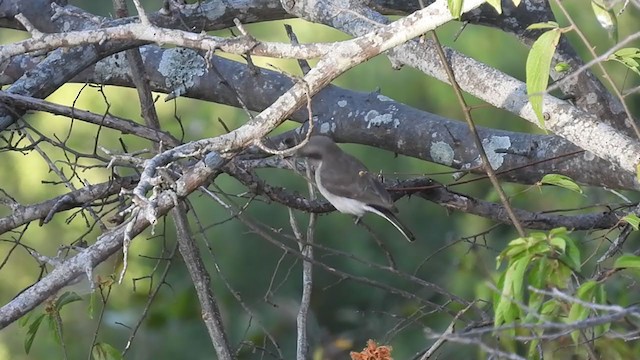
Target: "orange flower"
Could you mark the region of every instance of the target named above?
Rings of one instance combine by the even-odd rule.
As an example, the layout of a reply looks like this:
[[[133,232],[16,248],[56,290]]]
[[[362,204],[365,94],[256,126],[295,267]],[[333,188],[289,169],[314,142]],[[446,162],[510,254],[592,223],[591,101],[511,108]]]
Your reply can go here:
[[[352,360],[393,360],[391,354],[392,348],[389,346],[378,346],[376,342],[370,339],[367,343],[367,347],[361,352],[351,352],[350,355]]]

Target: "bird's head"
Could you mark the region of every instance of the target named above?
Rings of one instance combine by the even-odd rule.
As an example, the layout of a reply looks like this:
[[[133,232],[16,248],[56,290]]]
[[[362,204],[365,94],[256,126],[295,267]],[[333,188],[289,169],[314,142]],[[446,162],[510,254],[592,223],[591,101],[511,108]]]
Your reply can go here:
[[[296,152],[296,156],[300,157],[304,157],[308,158],[313,161],[322,161],[324,157],[336,151],[340,151],[339,147],[335,143],[332,139],[326,136],[317,135],[310,137],[307,143]]]

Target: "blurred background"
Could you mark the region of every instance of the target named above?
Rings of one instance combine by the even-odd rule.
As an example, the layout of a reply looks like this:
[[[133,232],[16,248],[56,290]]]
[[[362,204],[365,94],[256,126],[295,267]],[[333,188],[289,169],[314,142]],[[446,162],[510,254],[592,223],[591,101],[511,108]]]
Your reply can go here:
[[[378,237],[395,260],[398,269],[435,284],[464,299],[489,299],[492,293],[488,283],[495,282],[495,256],[517,235],[514,229],[474,216],[451,212],[421,199],[405,198],[399,201],[400,217],[419,238],[412,245],[403,240],[391,225],[373,216],[364,217],[374,234],[353,223],[353,218],[337,213],[318,216],[315,242],[353,256],[321,255],[318,260],[343,272],[389,284],[456,311],[461,308],[448,305],[446,298],[430,289],[368,265],[374,263],[387,266],[387,256],[373,237]],[[301,263],[248,228],[207,197],[195,193],[189,198],[193,208],[190,219],[209,269],[232,345],[241,349],[237,356],[242,359],[270,358],[277,350],[265,336],[265,328],[276,340],[285,359],[295,358],[295,321],[301,290]],[[362,349],[369,338],[393,346],[394,359],[409,359],[434,341],[425,336],[446,330],[452,316],[376,287],[342,278],[316,267],[310,330],[314,359],[335,358],[333,352]],[[83,299],[63,307],[63,342],[70,359],[89,358],[94,337],[122,351],[132,330],[146,308],[150,292],[158,285],[166,262],[157,260],[170,254],[176,243],[172,222],[163,219],[152,234],[148,231],[135,238],[129,252],[130,265],[123,284],[112,286],[105,305],[106,292],[90,294],[86,282],[71,286]],[[201,317],[199,304],[183,261],[176,255],[163,285],[155,297],[126,357],[132,359],[210,359],[215,355]],[[463,119],[451,88],[408,67],[393,71],[387,58],[381,55],[340,76],[335,85],[362,92],[376,91],[410,106],[455,119]],[[462,24],[454,21],[437,30],[442,43],[522,80],[528,48],[497,30],[470,25],[453,41]],[[218,117],[232,129],[248,120],[242,109],[179,97],[173,101],[156,103],[163,128],[186,142],[225,133]],[[35,203],[68,192],[64,185],[42,182],[59,180],[37,153],[0,152],[0,187],[23,204]],[[68,84],[48,97],[49,101],[101,113],[108,109],[111,114],[141,122],[136,90]],[[616,195],[603,189],[587,188],[584,196],[557,188],[502,184],[516,206],[535,211],[577,208],[593,204],[616,202]],[[87,226],[87,219],[72,211],[59,214],[47,226],[30,225],[20,241],[47,256],[55,256],[59,247],[83,240],[92,244],[100,231]],[[373,172],[383,171],[387,178],[406,178],[427,174],[444,183],[452,182],[451,169],[364,146],[344,145],[344,149],[361,159]],[[40,265],[22,249],[13,249],[13,242],[0,241],[0,258],[7,259],[0,268],[0,303],[5,304],[42,275]],[[27,329],[16,322],[0,333],[0,359],[63,359],[63,351],[49,327],[41,326],[28,355],[24,350]],[[249,32],[261,40],[288,42],[283,24],[290,24],[301,42],[327,42],[348,38],[336,30],[297,19],[247,25]],[[70,132],[69,122],[45,113],[31,113],[28,120],[45,133],[69,137],[71,146],[89,151],[96,128],[76,121]],[[280,231],[273,236],[293,247],[287,207],[257,198],[246,208],[246,214],[262,226]],[[563,1],[584,33],[600,53],[615,43],[597,23],[590,7],[582,0]],[[538,128],[506,112],[488,107],[473,112],[477,125],[522,132],[539,132]],[[306,194],[306,180],[289,171],[264,169],[258,174],[270,184]],[[132,149],[150,148],[150,144],[133,137],[105,130],[100,146],[116,150],[121,139]],[[220,175],[214,183],[241,206],[250,200],[243,196],[248,190],[227,175]],[[488,181],[482,180],[451,189],[486,200],[500,201]],[[297,62],[277,59],[253,58],[256,65],[300,75]],[[441,349],[440,359],[458,359],[478,356],[476,348],[449,344]],[[111,16],[114,12],[110,1],[76,0],[72,4],[102,16]],[[576,232],[571,235],[581,244],[584,255],[602,245],[599,232]],[[620,37],[638,31],[638,13],[632,6],[618,24]],[[638,83],[621,65],[605,63],[617,84]],[[105,180],[111,171],[97,168],[84,171],[81,176],[97,183]],[[0,29],[1,43],[10,43],[26,37],[25,33]],[[625,289],[612,286],[610,293],[627,303],[635,300]],[[119,262],[116,256],[99,271],[107,279]],[[301,212],[293,212],[298,224],[305,230],[309,215]],[[158,10],[160,1],[143,1],[148,12]],[[570,33],[573,45],[588,59],[583,45]],[[49,157],[64,162],[62,153],[51,147]],[[286,123],[279,132],[296,127],[297,123]],[[8,208],[0,207],[0,216],[11,214]],[[215,32],[218,36],[231,36],[228,30]],[[637,115],[640,106],[636,100],[632,110]],[[470,104],[481,104],[477,99],[468,97]],[[1,240],[13,239],[11,234],[3,234]],[[559,16],[560,25],[568,24]]]

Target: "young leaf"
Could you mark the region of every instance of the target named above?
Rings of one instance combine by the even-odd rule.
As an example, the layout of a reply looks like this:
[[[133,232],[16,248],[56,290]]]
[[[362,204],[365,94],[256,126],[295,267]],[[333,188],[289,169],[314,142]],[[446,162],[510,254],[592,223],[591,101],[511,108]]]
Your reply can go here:
[[[120,351],[115,348],[109,344],[101,342],[95,344],[91,352],[93,360],[121,360],[122,358]]]
[[[82,300],[82,298],[74,292],[64,292],[56,301],[55,306],[56,310],[60,311],[61,308],[66,305],[73,302],[80,301]]]
[[[565,252],[566,256],[565,262],[566,260],[568,264],[575,271],[580,271],[581,267],[581,258],[580,251],[573,239],[569,238],[566,241],[567,247]]]
[[[546,174],[540,181],[541,184],[545,184],[557,186],[582,194],[583,192],[579,185],[578,185],[570,178],[566,176],[558,174]]]
[[[502,0],[487,0],[487,3],[493,7],[497,12],[498,14],[502,14],[501,1]]]
[[[635,268],[637,269],[640,268],[640,256],[638,256],[630,254],[625,254],[621,256],[615,261],[613,268]]]
[[[598,286],[598,288],[595,295],[596,299],[597,304],[607,304],[607,300],[606,291],[604,286]],[[604,323],[606,324],[599,325],[595,327],[594,331],[594,335],[597,337],[609,331],[611,326],[611,323]]]
[[[599,23],[614,39],[617,44],[617,20],[615,14],[613,10],[609,8],[609,9],[600,1],[592,0],[591,2],[592,8],[597,19]]]
[[[640,76],[640,63],[639,65],[640,57],[640,49],[636,48],[624,48],[615,52],[606,59],[609,60],[617,61],[621,63],[626,66]]]
[[[587,302],[591,302],[597,290],[598,284],[596,281],[588,281],[581,285],[578,289],[576,293],[576,297],[581,300]],[[567,320],[570,323],[572,323],[584,320],[588,317],[590,310],[584,306],[577,303],[573,303],[569,312]],[[577,345],[581,331],[577,330],[570,333],[575,345]]]
[[[448,6],[448,7],[453,18],[458,19],[459,19],[461,14],[462,8],[462,1],[464,0],[447,0]]]
[[[505,272],[502,284],[501,295],[497,300],[498,304],[495,311],[494,326],[498,326],[503,323],[509,323],[521,316],[520,308],[513,302],[522,303],[524,299],[523,289],[524,277],[527,268],[533,256],[532,253],[514,260],[510,261],[508,266]]]
[[[554,67],[554,70],[559,73],[565,72],[569,70],[570,68],[569,64],[568,64],[564,62],[559,62],[561,63],[557,63]]]
[[[544,119],[542,111],[543,99],[543,93],[547,87],[549,76],[551,61],[560,37],[561,33],[560,29],[556,28],[543,33],[534,43],[529,53],[526,64],[526,80],[527,90],[533,110],[538,118],[541,127],[544,128]]]
[[[43,314],[39,314],[30,325],[28,330],[26,336],[24,344],[25,351],[27,354],[29,353],[36,334],[42,321],[43,320],[45,315]]]
[[[632,226],[634,230],[638,231],[640,224],[640,218],[634,214],[630,214],[626,216],[621,219],[626,222],[631,226]]]
[[[18,322],[19,326],[24,327],[28,324],[30,319],[33,315],[35,312],[32,311],[27,314],[19,319]]]
[[[557,22],[549,21],[550,22],[535,23],[531,25],[530,25],[525,29],[529,30],[546,29],[550,29],[559,28],[559,26]]]
[[[59,320],[58,314],[47,315],[47,322],[52,335],[56,343],[60,345],[62,344],[61,330]]]

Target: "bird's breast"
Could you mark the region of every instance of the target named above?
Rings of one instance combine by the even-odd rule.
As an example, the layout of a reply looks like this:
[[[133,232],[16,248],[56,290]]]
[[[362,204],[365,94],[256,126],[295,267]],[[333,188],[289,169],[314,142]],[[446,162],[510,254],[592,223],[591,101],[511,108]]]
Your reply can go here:
[[[359,217],[363,216],[366,210],[366,204],[360,201],[353,199],[336,195],[332,193],[322,185],[321,178],[322,164],[321,162],[317,168],[316,167],[315,179],[317,187],[320,192],[339,212],[349,214],[355,215]]]

